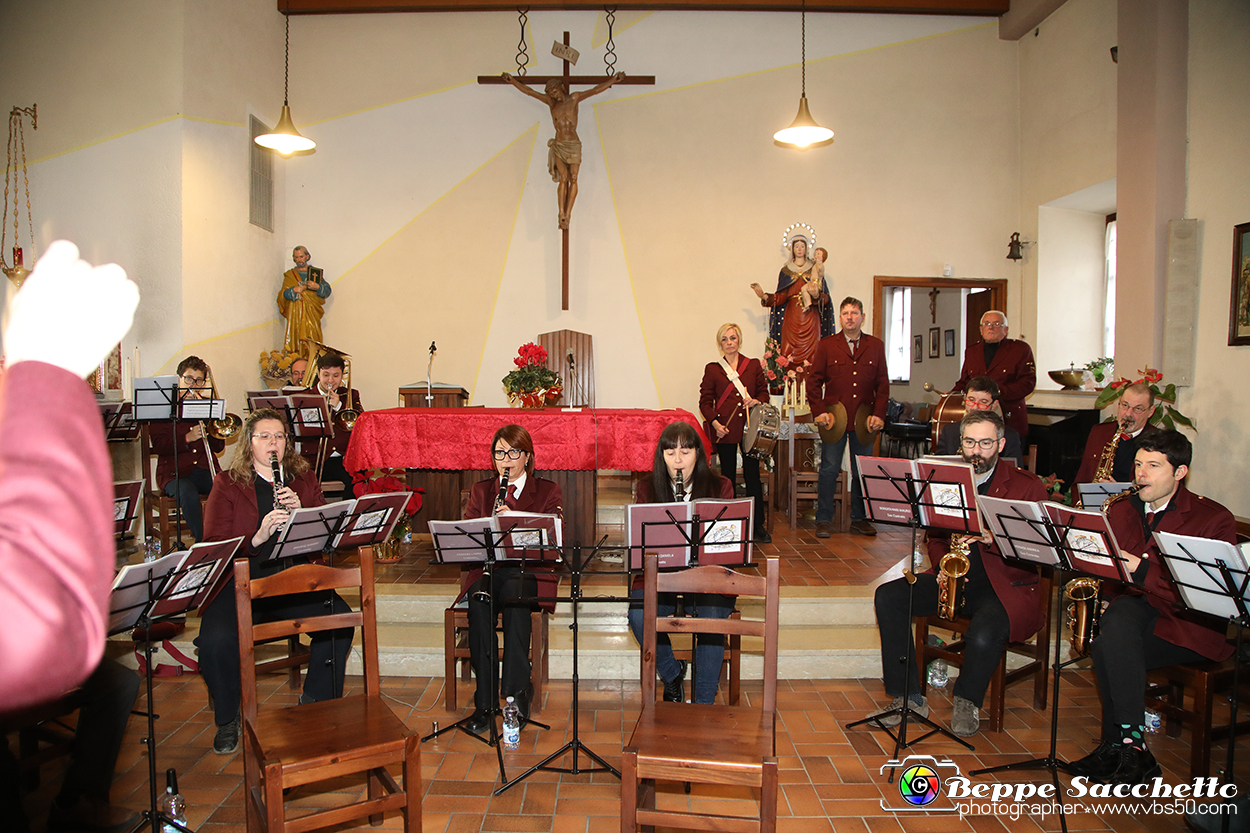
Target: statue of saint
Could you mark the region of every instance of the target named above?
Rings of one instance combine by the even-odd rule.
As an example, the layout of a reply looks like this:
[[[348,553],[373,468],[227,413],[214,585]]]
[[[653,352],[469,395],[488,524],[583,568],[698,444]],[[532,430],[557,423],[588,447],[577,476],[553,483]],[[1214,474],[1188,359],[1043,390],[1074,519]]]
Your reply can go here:
[[[813,259],[808,259],[809,243],[806,235],[797,232],[787,241],[787,250],[790,256],[780,270],[777,287],[775,293],[765,293],[759,283],[752,283],[751,288],[760,299],[762,306],[770,307],[770,336],[779,342],[782,355],[787,356],[792,360],[799,375],[804,374],[803,363],[811,359],[821,338],[834,333],[833,313],[828,286],[824,276],[827,253],[824,248],[816,248]]]
[[[507,73],[502,73],[502,77],[522,92],[541,101],[550,108],[556,135],[549,141],[548,168],[553,180],[558,183],[558,221],[560,229],[568,229],[571,212],[577,193],[577,178],[581,160],[581,144],[577,132],[579,102],[606,90],[624,78],[625,73],[617,73],[591,89],[572,93],[563,81],[556,78],[546,83],[545,94],[536,92]]]
[[[295,246],[292,256],[296,267],[285,272],[282,287],[276,299],[280,314],[287,320],[283,350],[304,354],[306,349],[302,343],[305,338],[319,342],[323,341],[321,321],[325,299],[331,294],[331,287],[323,278],[323,269],[309,265],[311,257],[305,246]]]

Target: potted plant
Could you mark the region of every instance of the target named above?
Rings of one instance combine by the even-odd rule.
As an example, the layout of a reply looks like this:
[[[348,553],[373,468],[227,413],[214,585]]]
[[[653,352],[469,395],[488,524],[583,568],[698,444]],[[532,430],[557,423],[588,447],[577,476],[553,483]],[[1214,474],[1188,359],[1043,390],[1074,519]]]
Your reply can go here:
[[[1177,397],[1175,384],[1170,383],[1161,389],[1159,385],[1163,378],[1161,372],[1152,368],[1142,369],[1143,377],[1133,381],[1123,377],[1104,388],[1095,402],[1095,408],[1103,409],[1120,398],[1128,385],[1138,383],[1146,383],[1154,396],[1156,408],[1149,421],[1151,426],[1174,430],[1180,425],[1195,431],[1196,427],[1192,420],[1181,413],[1175,406]]]
[[[288,352],[281,350],[261,351],[259,361],[262,378],[269,389],[277,389],[291,383],[291,366],[301,355],[296,352]]]
[[[413,493],[400,516],[390,536],[386,541],[374,548],[374,559],[380,563],[393,563],[401,560],[400,544],[411,542],[412,528],[412,519],[422,506],[424,489],[412,488]],[[384,468],[359,471],[355,472],[353,478],[353,491],[356,497],[370,494],[408,491],[408,488],[400,478],[404,473],[403,469]]]
[[[508,373],[502,380],[510,402],[514,404],[519,403],[522,408],[542,408],[556,403],[562,394],[562,384],[557,374],[545,365],[548,355],[544,347],[531,343],[525,343],[518,350],[518,356],[513,359],[516,368]]]

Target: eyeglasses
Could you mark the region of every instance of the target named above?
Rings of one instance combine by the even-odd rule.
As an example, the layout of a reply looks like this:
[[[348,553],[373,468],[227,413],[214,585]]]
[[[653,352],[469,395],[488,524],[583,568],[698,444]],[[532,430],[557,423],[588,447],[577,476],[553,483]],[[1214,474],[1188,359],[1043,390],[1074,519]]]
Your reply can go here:
[[[202,377],[197,377],[185,374],[180,377],[182,381],[186,383],[190,386],[197,387],[206,383],[206,378]]]
[[[962,448],[970,450],[978,447],[984,450],[989,450],[995,447],[998,443],[998,439],[983,439],[979,440],[971,438],[962,438],[961,441]]]
[[[497,461],[502,461],[505,459],[514,460],[518,460],[524,452],[521,449],[514,448],[506,450],[500,449],[493,450],[493,458]]]
[[[997,322],[983,322],[980,326],[984,329],[997,330],[1006,328],[1004,324]]]
[[[263,433],[258,433],[253,435],[253,439],[257,439],[266,442],[272,439],[273,440],[281,441],[286,438],[286,434],[281,432],[275,433],[265,432]]]
[[[1150,411],[1150,407],[1146,406],[1139,406],[1141,405],[1127,408],[1122,408],[1123,410],[1136,416],[1141,416]]]

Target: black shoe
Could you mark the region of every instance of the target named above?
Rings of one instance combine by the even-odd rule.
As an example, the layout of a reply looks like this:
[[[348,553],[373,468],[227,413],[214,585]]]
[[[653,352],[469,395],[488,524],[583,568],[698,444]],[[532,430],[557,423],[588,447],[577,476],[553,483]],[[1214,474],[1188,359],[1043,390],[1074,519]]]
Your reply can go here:
[[[1102,740],[1097,748],[1087,756],[1067,764],[1066,771],[1073,776],[1083,776],[1097,780],[1102,780],[1111,775],[1119,764],[1120,745],[1108,740]]]
[[[1119,760],[1119,766],[1105,779],[1110,783],[1132,785],[1143,783],[1162,775],[1162,770],[1151,752],[1147,749],[1140,750],[1132,747],[1125,746],[1120,749]]]
[[[826,539],[830,538],[832,534],[832,524],[829,522],[818,522],[816,525],[816,538]]]
[[[480,709],[475,709],[472,715],[461,726],[471,733],[480,735],[484,734],[489,730],[491,718],[487,715],[485,711]]]
[[[237,715],[234,719],[226,724],[218,725],[212,750],[217,754],[231,754],[238,749],[241,726],[241,716]]]
[[[530,719],[532,699],[534,692],[531,682],[519,693],[512,695],[514,704],[517,708],[522,724]]]
[[[877,535],[877,531],[870,522],[864,519],[853,520],[850,525],[850,530],[857,534],[867,536],[873,536]]]
[[[680,661],[680,672],[675,679],[671,681],[665,681],[663,699],[666,702],[672,702],[685,703],[685,698],[684,681],[688,664],[684,661]]]
[[[767,544],[772,543],[772,537],[766,529],[759,529],[754,536],[754,543],[761,544]]]

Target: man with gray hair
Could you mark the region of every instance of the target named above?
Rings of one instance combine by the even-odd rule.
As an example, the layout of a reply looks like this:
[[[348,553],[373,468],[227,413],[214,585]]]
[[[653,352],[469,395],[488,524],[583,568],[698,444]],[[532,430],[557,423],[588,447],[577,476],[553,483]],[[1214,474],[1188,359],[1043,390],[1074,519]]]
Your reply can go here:
[[[970,379],[979,376],[989,377],[999,386],[1001,407],[1006,424],[1017,431],[1023,444],[1027,444],[1028,422],[1025,398],[1033,392],[1036,386],[1036,371],[1034,357],[1029,345],[1023,341],[1008,338],[1008,320],[1005,313],[994,309],[983,314],[980,324],[981,341],[971,344],[966,349],[960,378],[952,388],[954,392],[964,391]]]

